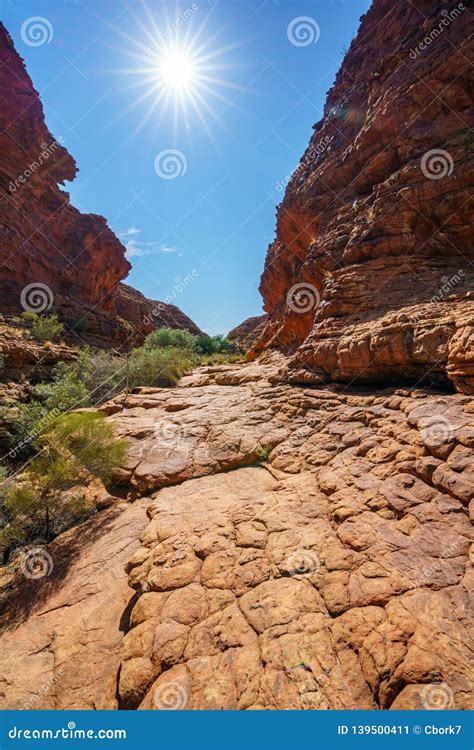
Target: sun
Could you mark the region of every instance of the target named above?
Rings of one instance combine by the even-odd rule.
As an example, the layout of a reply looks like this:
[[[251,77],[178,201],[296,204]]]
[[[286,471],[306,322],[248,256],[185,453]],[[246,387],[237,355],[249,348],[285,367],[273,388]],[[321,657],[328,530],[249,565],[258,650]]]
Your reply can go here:
[[[196,61],[190,54],[183,50],[176,49],[172,49],[165,52],[158,61],[156,67],[158,82],[161,81],[165,87],[171,91],[190,91],[197,82],[198,72],[198,66]]]
[[[236,70],[241,66],[238,59],[231,60],[230,55],[243,44],[243,40],[232,41],[222,46],[218,44],[219,31],[209,34],[208,26],[211,12],[198,22],[193,16],[196,4],[182,13],[177,12],[174,18],[164,13],[158,17],[146,0],[142,0],[142,12],[131,11],[132,20],[138,25],[138,33],[134,35],[127,31],[117,30],[126,42],[126,53],[131,59],[130,67],[117,71],[129,78],[129,82],[125,89],[135,89],[137,95],[132,95],[128,105],[117,117],[123,117],[136,108],[141,110],[141,117],[138,121],[134,135],[145,127],[150,120],[159,126],[164,118],[170,119],[175,135],[182,127],[188,131],[197,127],[201,128],[200,132],[214,140],[211,128],[214,124],[221,125],[221,114],[234,107],[243,89],[234,79]]]

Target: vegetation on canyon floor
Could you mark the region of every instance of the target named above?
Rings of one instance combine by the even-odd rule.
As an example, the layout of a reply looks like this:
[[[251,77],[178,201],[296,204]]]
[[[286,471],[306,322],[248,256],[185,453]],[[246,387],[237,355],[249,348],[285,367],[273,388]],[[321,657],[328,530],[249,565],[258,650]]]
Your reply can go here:
[[[105,483],[110,482],[113,472],[124,462],[127,446],[126,441],[117,439],[110,424],[106,422],[104,414],[96,412],[77,412],[60,416],[51,427],[39,435],[33,442],[36,454],[16,481],[5,484],[0,512],[0,554],[5,562],[13,548],[32,541],[49,542],[59,533],[87,517],[94,510],[94,506],[84,489],[94,477]]]
[[[116,438],[110,424],[94,408],[121,392],[142,386],[165,387],[175,385],[179,378],[201,364],[233,362],[243,357],[238,348],[223,336],[195,336],[186,331],[163,328],[150,333],[142,346],[124,355],[87,347],[78,350],[73,361],[58,361],[52,370],[50,377],[35,384],[28,384],[29,400],[0,408],[2,421],[8,425],[7,444],[10,450],[0,468],[0,560],[7,561],[13,551],[24,544],[49,542],[59,533],[83,520],[96,510],[85,489],[96,478],[107,485],[125,457],[126,443]],[[56,316],[36,316],[27,320],[32,323],[31,336],[47,344],[61,332]]]

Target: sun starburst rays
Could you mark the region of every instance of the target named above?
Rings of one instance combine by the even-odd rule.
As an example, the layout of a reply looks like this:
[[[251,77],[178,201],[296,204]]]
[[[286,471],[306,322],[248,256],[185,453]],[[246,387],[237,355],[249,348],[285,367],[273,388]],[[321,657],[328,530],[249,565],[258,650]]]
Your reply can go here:
[[[148,5],[144,4],[145,15],[133,16],[141,33],[136,38],[129,32],[120,32],[127,41],[127,45],[133,64],[121,72],[126,74],[131,83],[123,88],[134,89],[135,94],[126,108],[120,113],[121,118],[134,110],[141,111],[141,117],[135,132],[141,130],[153,116],[160,123],[166,116],[171,116],[175,133],[181,125],[188,129],[193,120],[197,120],[211,138],[208,122],[217,123],[221,111],[233,107],[233,100],[226,96],[226,89],[241,91],[241,87],[224,77],[224,71],[236,67],[223,61],[224,55],[238,45],[218,46],[216,34],[205,36],[208,16],[193,31],[193,25],[188,18],[185,30],[166,17],[160,19],[160,26]]]

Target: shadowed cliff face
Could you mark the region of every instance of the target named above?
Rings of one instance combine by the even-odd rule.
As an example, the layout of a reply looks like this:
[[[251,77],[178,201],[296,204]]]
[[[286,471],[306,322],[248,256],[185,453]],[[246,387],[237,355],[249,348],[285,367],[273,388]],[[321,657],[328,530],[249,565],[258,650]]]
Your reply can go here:
[[[32,309],[36,309],[33,293],[38,290],[68,324],[90,343],[124,343],[128,338],[131,345],[140,341],[144,334],[162,325],[187,328],[196,334],[198,328],[175,307],[150,301],[130,288],[119,284],[127,275],[131,267],[125,257],[125,248],[110,229],[103,217],[92,214],[83,214],[71,205],[68,194],[57,185],[74,179],[77,171],[75,161],[61,143],[55,139],[45,124],[42,104],[22,61],[4,27],[0,23],[0,230],[2,234],[0,249],[0,311],[5,314],[22,312],[22,292],[31,285],[30,300]],[[126,325],[127,319],[133,327]]]
[[[270,320],[255,346],[256,353],[271,345],[293,355],[290,370],[295,382],[316,382],[329,379],[347,382],[356,380],[374,383],[417,382],[453,383],[459,391],[473,392],[474,354],[473,245],[469,227],[472,216],[472,150],[469,145],[469,125],[474,121],[469,85],[469,61],[472,57],[472,40],[468,33],[472,8],[428,0],[394,4],[388,0],[375,0],[350,48],[327,99],[323,118],[318,124],[278,209],[276,241],[269,247],[260,288]]]

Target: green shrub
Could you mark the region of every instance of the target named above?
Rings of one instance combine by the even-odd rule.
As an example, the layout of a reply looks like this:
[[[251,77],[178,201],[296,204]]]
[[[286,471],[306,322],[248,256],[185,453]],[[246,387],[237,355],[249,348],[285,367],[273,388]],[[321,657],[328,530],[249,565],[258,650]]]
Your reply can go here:
[[[38,318],[38,314],[34,312],[30,311],[24,311],[18,319],[18,321],[22,321],[33,322]]]
[[[143,348],[134,350],[130,358],[130,377],[129,381],[130,387],[143,386],[165,387],[175,385],[181,376],[189,371],[200,362],[190,350],[169,347],[165,348],[149,349]]]
[[[7,489],[3,504],[3,527],[0,531],[0,544],[4,557],[13,547],[34,538],[47,542],[59,533],[85,517],[92,509],[85,498],[85,493],[66,491],[85,485],[92,477],[98,477],[104,482],[109,482],[113,473],[124,461],[127,448],[126,442],[115,438],[112,425],[98,412],[84,412],[61,416],[43,437],[43,448],[31,462],[18,483]]]
[[[72,409],[85,407],[90,405],[90,397],[88,389],[84,383],[70,363],[63,362],[59,362],[53,370],[53,382],[36,386],[35,391],[35,395],[40,397],[44,401],[44,405],[47,411],[57,409],[63,412]]]
[[[33,337],[40,342],[53,341],[58,337],[63,330],[64,326],[58,319],[57,315],[53,314],[48,316],[33,314],[36,317],[28,319],[32,320],[31,333]]]
[[[166,328],[161,328],[155,330],[147,336],[143,345],[145,349],[168,348],[168,347],[177,348],[192,349],[195,342],[196,337],[187,331],[185,330]]]
[[[217,335],[212,337],[204,335],[200,335],[196,339],[194,348],[197,353],[208,355],[208,354],[223,353],[236,353],[238,348],[223,335]]]
[[[20,456],[27,456],[38,443],[41,445],[41,434],[62,414],[72,409],[83,408],[90,405],[90,397],[87,388],[74,371],[69,363],[61,362],[55,367],[52,382],[40,384],[34,387],[33,391],[34,399],[29,403],[23,403],[10,410],[9,422],[11,426],[12,446]]]
[[[269,463],[269,457],[273,449],[273,446],[263,444],[257,452],[256,463],[261,464]]]
[[[125,358],[114,355],[102,350],[92,351],[86,348],[81,350],[76,361],[70,365],[70,369],[75,373],[90,394],[90,400],[93,406],[111,398],[126,386],[127,363]]]

